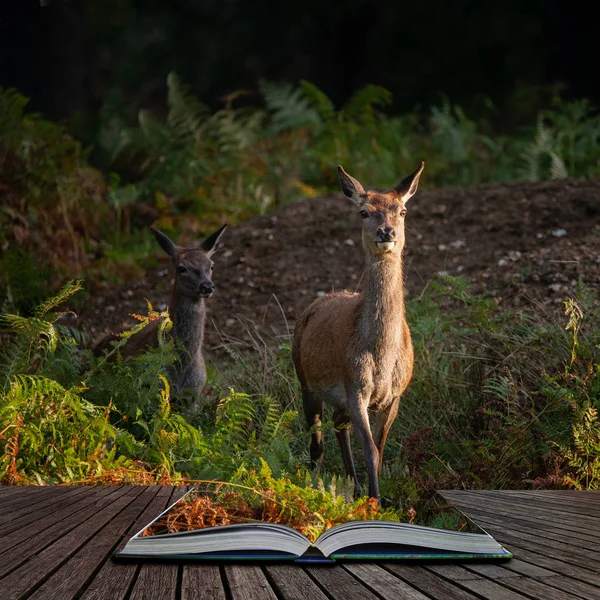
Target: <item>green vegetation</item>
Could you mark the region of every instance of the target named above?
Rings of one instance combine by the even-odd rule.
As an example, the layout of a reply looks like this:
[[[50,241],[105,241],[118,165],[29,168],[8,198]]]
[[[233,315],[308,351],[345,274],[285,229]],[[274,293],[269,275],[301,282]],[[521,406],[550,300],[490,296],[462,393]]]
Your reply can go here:
[[[297,87],[261,83],[256,105],[233,106],[245,98],[241,92],[228,98],[223,108],[213,113],[194,98],[174,74],[168,78],[169,108],[163,119],[142,111],[135,126],[116,113],[106,117],[94,151],[114,173],[105,176],[90,166],[87,155],[65,129],[25,112],[26,100],[15,91],[0,91],[0,160],[4,201],[0,210],[0,307],[2,314],[0,374],[0,483],[165,483],[205,480],[229,481],[260,491],[275,490],[281,503],[298,497],[308,506],[325,504],[334,518],[356,509],[331,427],[326,425],[326,464],[322,474],[308,472],[308,436],[303,422],[289,344],[250,335],[257,347],[252,355],[239,355],[234,345],[228,346],[231,366],[212,366],[211,386],[200,403],[172,405],[165,373],[175,357],[171,341],[126,362],[119,355],[120,341],[107,357],[94,357],[86,348],[82,334],[61,324],[59,307],[81,289],[81,283],[69,283],[57,293],[55,282],[67,275],[85,277],[89,290],[134,277],[140,268],[137,257],[148,253],[141,231],[152,221],[168,231],[184,224],[193,231],[211,229],[223,216],[235,222],[299,198],[337,190],[334,165],[351,164],[356,177],[387,186],[423,158],[428,160],[428,185],[460,185],[557,177],[600,176],[600,116],[585,102],[559,103],[539,115],[536,125],[512,135],[495,135],[491,123],[470,120],[459,107],[448,104],[402,116],[387,116],[383,109],[392,99],[387,91],[374,85],[361,89],[339,109],[318,88],[306,82]],[[599,448],[600,345],[598,301],[583,284],[567,307],[566,327],[547,315],[500,311],[490,299],[470,295],[461,279],[441,278],[408,306],[416,353],[416,372],[388,441],[381,482],[383,500],[402,516],[417,517],[436,487],[504,488],[529,486],[597,488],[600,481]],[[168,314],[150,309],[133,334],[155,318],[169,328]]]
[[[194,97],[175,74],[168,76],[168,111],[163,117],[141,110],[136,123],[131,123],[123,106],[107,103],[101,115],[101,124],[90,154],[60,126],[25,111],[27,99],[14,90],[0,90],[0,157],[3,201],[0,213],[0,307],[25,314],[40,300],[51,283],[66,276],[84,277],[90,291],[139,276],[151,242],[142,233],[152,222],[168,232],[184,228],[201,233],[211,230],[224,218],[233,223],[303,197],[338,191],[336,164],[352,165],[352,173],[374,185],[391,186],[401,173],[411,172],[420,159],[427,159],[426,186],[449,186],[568,177],[600,177],[600,114],[585,100],[566,102],[556,99],[551,109],[540,112],[535,123],[510,134],[496,134],[493,119],[474,121],[450,102],[398,116],[385,114],[392,95],[380,86],[369,85],[357,91],[343,107],[337,109],[325,94],[307,81],[298,86],[261,83],[257,93],[241,91],[228,95],[222,108],[213,112]],[[105,170],[105,175],[90,166],[89,155]]]
[[[297,385],[291,369],[288,344],[270,344],[214,374],[213,385],[199,405],[179,403],[173,411],[167,379],[162,375],[173,359],[172,341],[126,362],[119,358],[119,351],[130,332],[110,351],[117,360],[91,356],[79,334],[59,324],[58,306],[81,288],[79,283],[70,283],[56,296],[40,304],[30,318],[4,314],[1,321],[12,333],[0,370],[4,383],[0,393],[0,482],[4,484],[224,481],[250,488],[292,509],[298,503],[312,514],[317,502],[332,521],[366,508],[352,500],[352,483],[338,476],[344,470],[332,429],[326,426],[325,468],[318,474],[307,471],[308,434],[304,428]],[[538,320],[527,314],[502,311],[483,297],[469,295],[463,280],[444,277],[409,305],[418,367],[388,441],[381,481],[382,498],[394,512],[385,511],[385,518],[422,518],[434,489],[448,487],[498,488],[535,486],[596,488],[600,480],[598,462],[600,431],[597,415],[600,384],[600,333],[585,323],[597,322],[600,311],[596,296],[581,285],[577,299],[568,303],[569,323]],[[151,309],[136,331],[156,317],[168,324],[168,315]]]

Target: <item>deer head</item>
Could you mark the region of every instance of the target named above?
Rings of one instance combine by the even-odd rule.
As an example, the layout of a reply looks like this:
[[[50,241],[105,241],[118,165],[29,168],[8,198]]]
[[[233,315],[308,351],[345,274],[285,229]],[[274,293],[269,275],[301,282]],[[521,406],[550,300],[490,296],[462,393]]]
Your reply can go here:
[[[359,207],[359,214],[362,219],[362,239],[365,250],[370,254],[383,255],[401,253],[405,243],[404,226],[404,220],[407,213],[406,202],[416,193],[420,175],[424,168],[424,161],[418,169],[401,181],[399,185],[392,189],[383,191],[367,189],[357,180],[345,172],[342,166],[338,167],[339,178],[343,193]]]
[[[175,276],[175,281],[173,290],[174,296],[188,298],[194,300],[210,297],[216,287],[211,279],[214,264],[211,258],[218,246],[226,225],[223,226],[203,241],[199,248],[186,248],[178,246],[165,234],[153,227],[150,228],[160,246],[170,257]]]

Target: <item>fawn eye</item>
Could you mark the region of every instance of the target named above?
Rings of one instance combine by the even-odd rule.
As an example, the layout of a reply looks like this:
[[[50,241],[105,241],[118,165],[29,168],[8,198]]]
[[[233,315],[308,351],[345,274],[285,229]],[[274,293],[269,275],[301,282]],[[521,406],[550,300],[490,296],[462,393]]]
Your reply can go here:
[[[359,213],[363,219],[369,217],[369,213],[365,210],[364,209],[359,212]]]
[[[187,271],[186,267],[182,266],[179,266],[178,268],[178,272],[181,274],[185,273]]]
[[[407,212],[407,210],[406,209],[402,209],[400,213],[401,216],[404,217],[406,216]]]
[[[210,270],[213,271],[214,269],[214,265],[213,263],[210,267]]]

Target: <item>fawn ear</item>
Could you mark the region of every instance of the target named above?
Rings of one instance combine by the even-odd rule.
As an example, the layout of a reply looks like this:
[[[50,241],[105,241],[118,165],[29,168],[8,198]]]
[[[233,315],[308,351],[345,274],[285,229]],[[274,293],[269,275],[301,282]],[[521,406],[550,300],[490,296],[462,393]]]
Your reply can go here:
[[[210,257],[217,249],[221,238],[227,226],[225,223],[222,227],[212,234],[202,242],[201,247],[207,254]]]
[[[167,235],[163,233],[159,230],[151,226],[150,229],[154,235],[157,241],[161,247],[168,255],[172,257],[175,255],[177,246]]]
[[[361,183],[345,172],[341,164],[338,168],[338,174],[341,188],[346,197],[350,198],[355,203],[360,206],[364,203],[366,192]]]
[[[409,199],[416,193],[418,186],[419,178],[424,168],[424,162],[422,161],[418,169],[402,180],[395,190],[402,198],[405,203]]]

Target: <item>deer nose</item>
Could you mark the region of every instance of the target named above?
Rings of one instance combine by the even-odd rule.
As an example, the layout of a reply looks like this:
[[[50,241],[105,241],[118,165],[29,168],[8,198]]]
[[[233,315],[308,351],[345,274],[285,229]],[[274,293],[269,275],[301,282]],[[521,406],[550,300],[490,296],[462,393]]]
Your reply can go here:
[[[389,226],[384,228],[381,227],[377,229],[377,236],[380,240],[384,242],[393,241],[395,237],[395,231],[393,227]]]
[[[204,283],[200,284],[200,293],[205,294],[209,294],[213,292],[215,288],[215,287],[214,283],[210,282],[206,282],[208,283]]]

